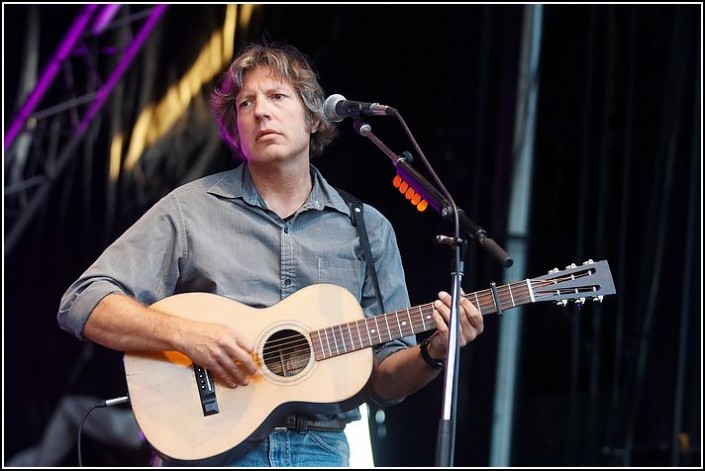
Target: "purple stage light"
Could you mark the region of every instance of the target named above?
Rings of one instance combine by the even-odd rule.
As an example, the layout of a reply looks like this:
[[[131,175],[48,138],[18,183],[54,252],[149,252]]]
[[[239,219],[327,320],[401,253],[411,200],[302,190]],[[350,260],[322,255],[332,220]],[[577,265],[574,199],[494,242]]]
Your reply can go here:
[[[64,59],[68,56],[83,33],[98,5],[90,4],[85,6],[77,18],[60,44],[42,75],[37,85],[25,103],[20,112],[5,135],[4,146],[4,150],[7,151],[29,117],[44,95],[46,91],[53,81]]]

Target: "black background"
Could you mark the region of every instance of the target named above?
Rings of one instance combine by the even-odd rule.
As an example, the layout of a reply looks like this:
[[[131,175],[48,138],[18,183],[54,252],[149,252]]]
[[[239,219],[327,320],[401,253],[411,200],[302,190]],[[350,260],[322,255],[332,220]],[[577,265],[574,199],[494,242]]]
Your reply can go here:
[[[701,5],[550,5],[543,5],[538,92],[526,264],[528,278],[590,258],[609,260],[618,293],[599,306],[564,307],[542,304],[525,307],[519,354],[511,464],[515,466],[693,465],[701,460],[701,246],[697,245],[702,210],[697,185],[701,169]],[[248,29],[236,32],[236,47],[262,36],[289,42],[309,55],[318,68],[324,90],[355,100],[384,103],[398,109],[433,167],[458,204],[501,245],[506,246],[522,39],[525,5],[266,5],[256,8]],[[101,251],[160,196],[184,180],[184,167],[207,157],[160,141],[155,148],[167,157],[143,171],[149,183],[132,192],[131,176],[126,175],[115,217],[107,222],[105,189],[110,137],[106,124],[99,126],[89,148],[56,179],[50,195],[16,245],[4,251],[3,301],[4,459],[38,441],[60,397],[71,392],[107,398],[126,394],[120,353],[88,347],[58,329],[55,316],[61,294]],[[440,289],[450,289],[451,250],[433,244],[434,237],[450,229],[434,212],[417,213],[390,184],[395,172],[390,160],[367,140],[355,134],[348,119],[340,124],[340,137],[316,164],[332,184],[350,191],[386,214],[396,230],[413,305],[431,301]],[[455,465],[489,466],[499,335],[502,318],[487,316],[485,333],[460,355]],[[157,72],[148,92],[156,98],[188,68],[214,28],[222,25],[224,6],[171,6],[155,31],[156,54],[141,53],[125,76],[135,95],[141,88],[145,61],[155,61]],[[386,436],[371,426],[377,466],[432,466],[443,386],[440,379],[386,412]],[[18,96],[28,5],[4,5],[4,110],[5,132],[22,102]],[[81,5],[40,5],[40,72],[79,10]],[[484,289],[493,281],[505,283],[500,265],[472,244],[466,259],[465,291]],[[414,150],[397,120],[371,118],[374,133],[397,153]],[[208,156],[201,174],[233,166],[224,144]],[[96,462],[130,465],[129,458],[111,458],[108,450],[91,458]],[[50,90],[38,110],[62,100],[58,85]],[[689,438],[691,447],[676,448],[678,431]],[[137,104],[126,101],[124,115],[135,117]],[[201,130],[181,129],[182,142]],[[76,87],[88,80],[76,69]],[[211,121],[201,133],[214,132]],[[130,6],[133,13],[148,5]],[[414,167],[427,173],[418,159]],[[11,226],[6,215],[5,236]]]

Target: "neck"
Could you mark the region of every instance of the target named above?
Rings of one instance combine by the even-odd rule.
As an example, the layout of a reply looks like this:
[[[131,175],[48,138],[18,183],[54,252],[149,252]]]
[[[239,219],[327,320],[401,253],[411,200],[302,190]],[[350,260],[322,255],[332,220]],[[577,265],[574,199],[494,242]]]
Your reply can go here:
[[[305,165],[300,164],[289,166],[275,166],[264,168],[260,166],[248,164],[253,183],[268,207],[283,219],[289,217],[305,203],[312,189],[312,181],[308,162],[306,160]]]

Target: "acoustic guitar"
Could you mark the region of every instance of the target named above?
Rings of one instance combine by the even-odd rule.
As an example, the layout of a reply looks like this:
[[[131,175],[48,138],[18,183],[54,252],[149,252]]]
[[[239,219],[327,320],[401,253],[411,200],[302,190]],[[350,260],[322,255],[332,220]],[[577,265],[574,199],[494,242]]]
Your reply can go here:
[[[266,437],[281,419],[292,412],[322,411],[338,412],[342,406],[349,410],[364,402],[364,389],[373,368],[373,345],[435,329],[432,303],[366,318],[359,303],[348,290],[333,284],[315,284],[302,289],[273,306],[266,308],[252,308],[224,297],[206,293],[188,293],[171,296],[152,304],[154,309],[191,319],[231,326],[256,346],[253,355],[261,369],[250,384],[232,389],[220,384],[204,369],[179,352],[171,351],[125,353],[124,363],[130,400],[138,423],[147,440],[161,454],[180,460],[204,459],[239,447],[244,451]],[[572,265],[563,270],[551,270],[549,274],[463,295],[471,300],[483,315],[506,311],[518,306],[542,302],[554,302],[565,305],[570,300],[581,304],[591,300],[599,301],[616,292],[607,260],[595,262],[591,260],[579,266]]]

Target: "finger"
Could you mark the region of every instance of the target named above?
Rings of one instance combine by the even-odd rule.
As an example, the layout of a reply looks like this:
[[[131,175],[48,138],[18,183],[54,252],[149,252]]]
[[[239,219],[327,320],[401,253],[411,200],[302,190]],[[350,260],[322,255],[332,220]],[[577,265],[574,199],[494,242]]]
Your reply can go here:
[[[438,294],[438,299],[440,299],[446,306],[450,307],[452,302],[452,297],[449,293],[444,291],[440,291]]]
[[[450,311],[448,307],[443,304],[439,299],[434,302],[434,307],[433,311],[434,319],[437,325],[442,325],[442,328],[438,328],[442,332],[448,332],[448,325],[450,317]]]
[[[437,309],[436,310],[434,304],[434,309],[432,314],[435,322],[437,331],[441,334],[444,338],[447,337],[448,329],[447,321],[443,317]]]
[[[240,385],[247,385],[250,383],[252,374],[245,368],[241,362],[228,358],[227,358],[218,363],[221,368],[222,368],[227,379],[227,384],[233,387]]]
[[[483,331],[483,318],[477,309],[468,300],[461,300],[460,307],[461,313],[460,322],[463,339],[466,343],[475,339]]]
[[[459,309],[458,313],[459,317],[458,328],[459,326],[458,336],[460,345],[463,346],[478,336],[482,328],[482,319],[472,303],[465,296],[459,296]],[[452,296],[446,292],[442,291],[438,293],[438,299],[435,305],[436,309],[442,314],[447,323],[449,322],[452,305]]]
[[[460,303],[462,308],[465,312],[465,316],[468,320],[471,326],[481,332],[483,328],[484,323],[484,319],[482,315],[475,305],[467,298],[461,298]]]
[[[229,329],[223,333],[222,337],[218,340],[219,351],[217,356],[219,363],[233,375],[240,378],[255,374],[259,368],[253,358],[253,353],[254,347],[246,340],[233,331]]]
[[[252,354],[248,351],[238,346],[232,349],[230,356],[232,360],[244,374],[251,375],[255,374],[258,370],[258,366],[253,359]]]
[[[231,372],[237,379],[239,383],[245,385],[250,383],[252,376],[256,374],[258,370],[258,366],[250,353],[241,349],[235,349],[235,354],[232,354],[229,359],[229,368]]]
[[[231,388],[236,388],[239,384],[238,379],[230,371],[230,369],[217,363],[207,369],[208,372],[222,382],[227,386]]]
[[[451,302],[451,297],[447,292],[442,291],[438,293],[438,299],[434,303],[434,308],[438,310],[442,314],[446,320],[449,318]]]

